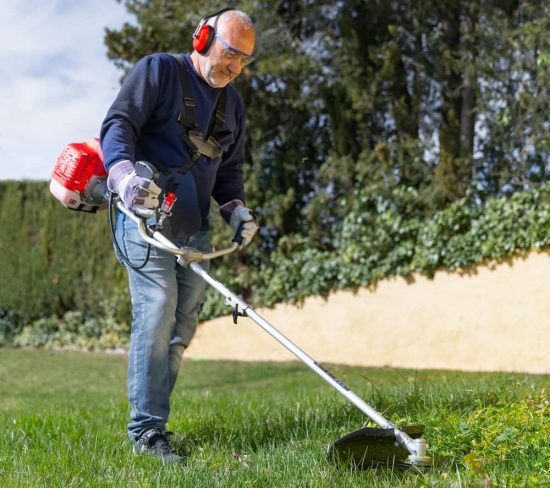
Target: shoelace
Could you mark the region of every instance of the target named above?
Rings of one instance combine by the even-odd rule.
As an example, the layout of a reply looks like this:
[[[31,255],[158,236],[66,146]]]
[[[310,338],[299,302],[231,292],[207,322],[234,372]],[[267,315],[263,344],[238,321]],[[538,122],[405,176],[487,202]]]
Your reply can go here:
[[[166,437],[160,437],[154,446],[154,449],[158,451],[159,453],[164,455],[169,454],[173,454],[174,450],[168,441]]]
[[[163,431],[159,429],[150,429],[141,436],[140,440],[145,443],[151,448],[155,449],[157,451],[161,454],[173,454],[174,450],[171,446],[167,438],[174,433],[166,431]]]

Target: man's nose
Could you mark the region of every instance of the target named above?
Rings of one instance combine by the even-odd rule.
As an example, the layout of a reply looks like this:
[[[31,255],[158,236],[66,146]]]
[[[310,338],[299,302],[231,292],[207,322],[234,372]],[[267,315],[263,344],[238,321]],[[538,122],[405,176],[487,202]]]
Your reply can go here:
[[[232,60],[229,65],[230,70],[232,73],[239,74],[242,68],[240,60],[238,58],[233,60]]]

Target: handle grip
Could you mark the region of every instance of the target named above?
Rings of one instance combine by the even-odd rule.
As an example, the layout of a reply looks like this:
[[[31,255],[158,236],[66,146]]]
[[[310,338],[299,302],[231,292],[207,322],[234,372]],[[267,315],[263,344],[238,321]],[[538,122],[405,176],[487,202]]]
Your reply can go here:
[[[245,221],[241,221],[237,230],[232,240],[233,243],[237,243],[240,247],[241,246],[243,242],[242,231],[244,227]]]
[[[241,246],[243,242],[243,238],[241,234],[245,224],[256,220],[256,214],[255,214],[251,211],[250,210],[251,219],[246,221],[241,221],[234,236],[232,240],[233,243],[236,243]]]
[[[135,171],[137,176],[154,181],[158,179],[160,175],[159,170],[151,163],[147,161],[137,161],[135,164]]]

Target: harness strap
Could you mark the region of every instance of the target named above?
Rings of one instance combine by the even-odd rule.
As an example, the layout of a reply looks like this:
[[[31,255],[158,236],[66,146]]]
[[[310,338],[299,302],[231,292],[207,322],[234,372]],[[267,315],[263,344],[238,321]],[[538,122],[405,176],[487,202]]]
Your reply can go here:
[[[223,126],[225,122],[225,114],[227,95],[226,87],[223,87],[222,91],[218,99],[216,109],[214,125],[212,131],[213,134],[216,134]]]
[[[182,89],[185,113],[179,113],[177,121],[183,126],[188,129],[193,130],[197,128],[195,113],[196,103],[192,96],[192,89],[191,89],[189,69],[182,59],[181,55],[171,54],[177,61],[181,74],[180,78]],[[216,103],[214,122],[210,132],[214,137],[221,132],[225,121],[225,116],[227,97],[227,92],[226,87],[223,87]],[[197,157],[200,157],[200,152]]]
[[[185,127],[189,129],[194,129],[197,127],[195,113],[195,101],[192,96],[192,92],[188,74],[187,68],[180,55],[173,54],[172,55],[177,62],[180,73],[180,79],[183,97],[184,111],[178,115],[178,122]]]

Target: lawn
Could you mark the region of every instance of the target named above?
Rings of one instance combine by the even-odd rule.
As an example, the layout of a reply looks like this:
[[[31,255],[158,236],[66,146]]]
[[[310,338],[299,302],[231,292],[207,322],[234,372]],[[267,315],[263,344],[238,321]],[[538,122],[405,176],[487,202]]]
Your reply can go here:
[[[333,366],[328,368],[368,402],[399,425],[420,423],[426,425],[426,436],[435,466],[429,471],[380,469],[362,472],[336,468],[326,462],[326,449],[334,440],[365,425],[365,416],[300,363],[250,363],[186,360],[173,397],[169,429],[175,431],[175,446],[188,457],[185,465],[169,466],[147,456],[133,457],[125,433],[128,410],[125,393],[125,357],[116,355],[0,349],[0,487],[142,486],[229,487],[285,487],[507,486],[550,486],[550,400],[547,396],[550,377],[519,374],[484,374],[356,368]]]

